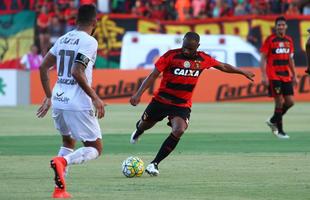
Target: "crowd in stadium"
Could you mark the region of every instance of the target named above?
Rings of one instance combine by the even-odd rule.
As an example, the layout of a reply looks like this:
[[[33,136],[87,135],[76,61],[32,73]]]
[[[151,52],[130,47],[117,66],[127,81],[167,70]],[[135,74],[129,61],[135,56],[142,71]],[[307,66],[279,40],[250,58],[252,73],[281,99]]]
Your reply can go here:
[[[193,19],[198,19],[248,15],[285,14],[288,15],[298,14],[309,15],[310,13],[310,1],[290,0],[261,0],[257,1],[253,0],[111,0],[108,2],[92,0],[60,0],[55,3],[54,1],[44,0],[39,0],[34,9],[37,11],[37,23],[40,47],[43,55],[46,53],[49,47],[49,43],[53,44],[59,36],[74,28],[75,16],[77,11],[77,7],[82,4],[93,3],[97,4],[98,10],[100,12],[111,13],[130,14],[153,19],[164,20],[176,20],[181,21]]]

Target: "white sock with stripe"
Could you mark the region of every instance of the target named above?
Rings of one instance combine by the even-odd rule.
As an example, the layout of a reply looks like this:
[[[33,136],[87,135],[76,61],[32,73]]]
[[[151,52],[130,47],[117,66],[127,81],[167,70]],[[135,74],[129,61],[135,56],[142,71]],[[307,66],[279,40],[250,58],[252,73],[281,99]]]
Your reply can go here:
[[[96,148],[92,147],[82,147],[71,153],[63,157],[66,159],[67,163],[67,165],[77,164],[81,164],[90,160],[96,159],[99,155],[99,154]]]
[[[74,149],[69,148],[65,147],[61,146],[63,147],[60,147],[58,154],[58,156],[62,156],[62,157],[67,155],[75,151],[74,150]],[[65,170],[65,177],[67,177],[69,169],[68,165]]]

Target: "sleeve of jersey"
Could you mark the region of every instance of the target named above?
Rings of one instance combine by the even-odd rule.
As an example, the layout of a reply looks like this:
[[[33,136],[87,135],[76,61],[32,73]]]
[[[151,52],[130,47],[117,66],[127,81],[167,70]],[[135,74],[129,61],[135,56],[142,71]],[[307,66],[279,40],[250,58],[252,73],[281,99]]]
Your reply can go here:
[[[263,44],[260,50],[261,53],[268,54],[269,48],[269,42],[268,37]]]
[[[212,68],[210,67],[215,67],[220,65],[220,62],[215,59],[212,57],[208,55],[206,56],[205,57],[205,63],[204,68],[207,69]]]
[[[79,49],[78,50],[77,55],[75,59],[75,62],[81,63],[86,68],[91,60],[93,58],[94,58],[97,52],[98,43],[94,40],[90,40],[89,42],[85,43],[85,42],[81,44]]]
[[[160,72],[164,71],[168,66],[169,62],[169,57],[161,56],[157,61],[155,64],[156,69]]]
[[[57,46],[56,48],[57,42],[55,42],[55,43],[49,51],[52,55],[57,56]]]

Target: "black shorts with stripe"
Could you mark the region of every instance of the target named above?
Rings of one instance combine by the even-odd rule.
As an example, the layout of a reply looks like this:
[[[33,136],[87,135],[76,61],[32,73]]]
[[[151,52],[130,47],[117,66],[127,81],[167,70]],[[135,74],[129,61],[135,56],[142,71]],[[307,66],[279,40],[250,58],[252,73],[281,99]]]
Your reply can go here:
[[[191,109],[187,107],[182,107],[166,104],[160,102],[153,99],[147,107],[144,112],[141,118],[144,121],[162,121],[164,118],[168,116],[169,121],[168,125],[171,126],[170,121],[172,118],[177,116],[183,118],[188,125],[189,122],[191,110]]]
[[[269,96],[273,97],[281,95],[286,96],[290,95],[294,95],[293,83],[291,82],[285,82],[278,80],[270,80],[269,83]]]

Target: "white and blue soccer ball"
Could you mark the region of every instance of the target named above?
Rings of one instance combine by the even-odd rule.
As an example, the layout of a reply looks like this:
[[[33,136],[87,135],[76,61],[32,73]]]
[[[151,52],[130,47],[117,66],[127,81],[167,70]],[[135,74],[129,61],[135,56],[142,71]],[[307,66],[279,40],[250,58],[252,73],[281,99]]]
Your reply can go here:
[[[140,158],[132,156],[130,156],[123,161],[122,166],[122,172],[126,177],[130,178],[134,177],[138,177],[142,176],[143,173],[145,168],[144,166],[144,162]]]

